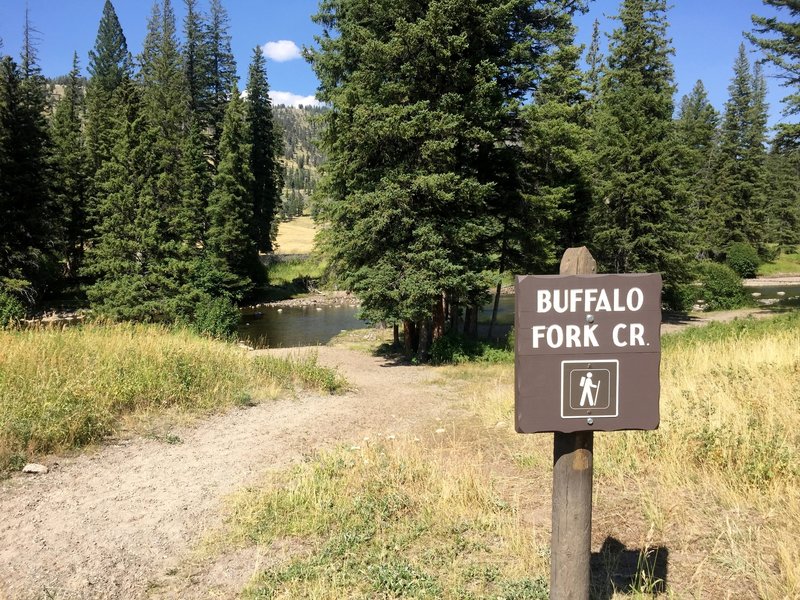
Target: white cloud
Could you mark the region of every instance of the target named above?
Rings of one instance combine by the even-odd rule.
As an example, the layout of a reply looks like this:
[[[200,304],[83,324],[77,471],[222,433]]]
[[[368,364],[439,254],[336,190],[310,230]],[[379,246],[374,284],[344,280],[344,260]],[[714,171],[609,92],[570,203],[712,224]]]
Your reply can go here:
[[[322,106],[323,104],[314,96],[303,96],[289,92],[271,90],[269,94],[273,105],[283,105],[296,107],[301,104],[305,106]]]
[[[297,44],[293,41],[289,40],[269,41],[263,46],[263,50],[266,57],[278,62],[285,62],[297,59],[302,58],[301,51]]]

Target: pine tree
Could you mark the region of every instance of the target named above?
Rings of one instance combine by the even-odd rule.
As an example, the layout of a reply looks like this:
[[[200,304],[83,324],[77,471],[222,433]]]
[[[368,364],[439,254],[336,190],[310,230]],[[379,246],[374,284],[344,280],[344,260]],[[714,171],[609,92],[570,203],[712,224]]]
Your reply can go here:
[[[574,27],[568,23],[560,28],[564,36],[546,62],[546,70],[532,104],[527,107],[526,160],[524,171],[528,185],[528,200],[534,203],[540,216],[551,215],[552,225],[542,229],[541,233],[551,235],[546,253],[552,261],[567,248],[584,245],[588,238],[588,217],[591,195],[588,178],[589,156],[588,144],[590,136],[586,118],[587,100],[583,94],[584,80],[578,65],[581,49],[574,45]],[[595,46],[595,60],[599,59]],[[537,265],[541,270],[546,265]]]
[[[197,0],[184,0],[186,12],[184,23],[184,30],[183,61],[189,99],[189,110],[194,115],[200,115],[206,101],[206,94],[208,86],[206,30],[207,25],[202,15],[197,9]]]
[[[786,251],[794,251],[800,243],[800,151],[795,148],[787,149],[780,143],[775,143],[767,159],[767,174],[770,193],[767,209],[767,231],[770,241],[777,243],[780,249]]]
[[[139,85],[125,79],[120,89],[113,137],[116,141],[111,158],[98,170],[99,193],[97,237],[88,255],[86,272],[98,278],[89,291],[89,298],[97,311],[112,318],[170,321],[191,315],[202,291],[197,289],[196,281],[201,252],[198,246],[195,197],[184,152],[189,128],[187,93],[176,34],[174,14],[169,0],[162,0],[153,7],[140,60]]]
[[[253,178],[250,168],[250,147],[244,140],[248,139],[245,111],[238,89],[234,86],[231,91],[231,97],[224,120],[219,152],[221,158],[214,184],[214,188],[208,203],[208,222],[207,251],[214,264],[221,265],[221,269],[235,275],[237,279],[230,281],[224,291],[238,299],[251,288],[251,277],[261,270],[255,240],[251,237],[250,225],[252,221],[253,202],[251,194]]]
[[[620,25],[611,35],[608,62],[601,84],[601,101],[596,116],[596,185],[593,212],[593,240],[601,266],[611,272],[661,272],[665,278],[666,296],[674,301],[677,286],[686,279],[685,209],[680,194],[675,161],[676,143],[673,128],[673,70],[670,57],[673,51],[667,36],[666,0],[623,0],[618,18]]]
[[[159,176],[158,161],[152,152],[157,130],[148,123],[139,89],[130,80],[124,80],[117,92],[119,99],[113,119],[113,137],[116,141],[110,158],[104,162],[97,174],[98,194],[96,240],[87,250],[85,272],[95,280],[87,291],[93,310],[108,318],[147,321],[172,321],[176,315],[174,299],[178,292],[174,279],[166,273],[164,251],[164,232],[166,225],[155,191]]]
[[[189,231],[195,229],[192,221],[197,215],[190,214],[182,200],[183,179],[184,175],[182,153],[189,124],[189,101],[185,83],[180,50],[176,35],[175,18],[170,0],[160,0],[161,4],[154,4],[140,60],[141,66],[139,76],[142,88],[142,97],[148,125],[155,128],[152,136],[155,142],[151,151],[158,163],[158,180],[154,193],[169,226],[164,243],[183,245],[190,243]]]
[[[215,165],[210,159],[216,155],[216,148],[212,148],[213,141],[208,133],[210,125],[210,117],[208,113],[210,104],[210,80],[208,35],[206,18],[198,11],[196,0],[185,0],[186,14],[184,22],[183,69],[186,82],[187,104],[189,124],[183,152],[184,185],[183,190],[183,201],[189,220],[193,225],[187,233],[189,239],[193,238],[202,244],[207,230],[206,211],[207,200],[212,190]]]
[[[766,201],[766,179],[765,160],[766,120],[765,85],[759,71],[754,75],[751,71],[744,44],[741,44],[734,68],[734,75],[729,89],[730,97],[726,104],[720,137],[719,161],[716,167],[717,179],[715,189],[716,201],[712,208],[715,226],[711,231],[710,239],[716,252],[723,253],[733,242],[747,243],[764,252],[765,235],[764,228]]]
[[[791,91],[784,101],[784,116],[800,116],[800,0],[763,0],[764,4],[779,10],[782,15],[784,10],[788,11],[789,20],[780,20],[776,17],[753,16],[754,33],[747,35],[748,39],[762,49],[766,60],[777,66],[780,71],[784,86]],[[800,146],[800,123],[783,123],[778,126],[778,140],[782,146]]]
[[[82,130],[84,111],[84,95],[80,80],[80,70],[76,52],[63,96],[56,106],[51,124],[51,136],[53,141],[56,175],[54,181],[55,200],[62,227],[61,251],[65,262],[65,276],[70,277],[77,275],[82,263],[85,246],[88,236],[86,212],[89,192],[89,162]]]
[[[283,186],[282,165],[279,159],[282,153],[282,141],[276,133],[267,79],[265,59],[261,47],[256,47],[250,67],[247,88],[247,118],[251,149],[250,166],[253,177],[253,186],[251,194],[253,201],[251,235],[259,251],[269,253],[272,249],[271,231],[272,224],[280,204],[280,196]]]
[[[51,197],[52,174],[50,163],[51,146],[45,115],[47,111],[47,90],[37,62],[33,28],[26,14],[20,66],[9,57],[3,57],[0,63],[0,163],[0,214],[4,215],[0,223],[0,288],[22,295],[32,303],[53,279],[55,270],[54,240],[57,236],[58,223],[54,213]]]
[[[369,320],[404,324],[407,346],[424,358],[428,341],[443,334],[446,314],[457,322],[457,305],[471,307],[468,328],[474,332],[478,306],[486,300],[486,291],[503,253],[504,243],[512,239],[505,224],[523,214],[531,232],[536,227],[522,201],[517,171],[521,122],[517,109],[541,75],[542,56],[553,45],[549,37],[564,11],[577,6],[574,2],[531,3],[522,1],[435,0],[376,3],[365,0],[330,0],[323,2],[315,19],[325,29],[310,57],[321,83],[320,98],[334,107],[326,115],[327,127],[323,146],[329,159],[319,193],[319,213],[326,222],[323,241],[331,260],[331,271],[341,277],[346,287],[361,295],[363,314]]]
[[[210,148],[215,166],[219,164],[220,157],[215,154],[220,145],[223,123],[229,98],[230,89],[237,84],[236,63],[231,48],[231,37],[229,33],[229,20],[228,15],[220,0],[211,0],[209,18],[206,36],[205,58],[207,71],[205,77],[208,87],[206,92],[208,105],[202,109],[206,112],[208,120],[207,125],[211,131],[210,142]]]
[[[708,250],[708,233],[714,226],[709,220],[715,221],[717,217],[716,213],[708,211],[713,199],[713,186],[709,185],[715,175],[715,165],[717,158],[717,146],[719,119],[718,113],[710,103],[703,82],[698,79],[691,93],[683,97],[680,104],[677,124],[677,135],[680,148],[680,171],[687,195],[689,220],[692,225],[692,245],[696,254],[701,254]]]
[[[586,74],[586,95],[590,107],[594,108],[599,100],[600,92],[600,83],[604,66],[604,58],[600,48],[600,38],[599,21],[594,19],[592,35],[586,58],[587,71]]]
[[[125,37],[111,0],[106,0],[103,10],[94,47],[89,53],[88,71],[90,76],[86,92],[86,147],[91,162],[90,167],[93,175],[109,157],[115,142],[111,135],[113,116],[116,110],[114,94],[131,76],[131,61]]]

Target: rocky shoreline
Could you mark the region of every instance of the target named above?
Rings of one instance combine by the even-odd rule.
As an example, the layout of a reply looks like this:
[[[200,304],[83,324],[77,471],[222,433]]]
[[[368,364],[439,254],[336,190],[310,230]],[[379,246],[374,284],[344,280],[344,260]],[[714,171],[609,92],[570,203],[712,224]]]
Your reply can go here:
[[[361,302],[358,298],[350,293],[341,291],[336,291],[332,292],[321,292],[300,297],[277,301],[253,304],[242,308],[245,310],[252,310],[261,308],[282,307],[340,306],[360,306]]]
[[[800,276],[796,275],[777,275],[773,276],[763,277],[742,280],[745,287],[773,287],[791,285],[800,285]]]

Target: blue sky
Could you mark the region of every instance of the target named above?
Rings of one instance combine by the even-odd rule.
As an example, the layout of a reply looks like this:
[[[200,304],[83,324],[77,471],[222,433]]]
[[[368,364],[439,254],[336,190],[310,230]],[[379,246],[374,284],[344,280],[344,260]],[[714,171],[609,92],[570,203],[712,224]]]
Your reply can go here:
[[[751,28],[750,16],[754,13],[765,14],[761,0],[674,0],[670,12],[671,34],[676,52],[674,59],[678,97],[689,92],[697,79],[703,79],[713,104],[719,109],[723,108],[732,72],[732,67],[743,32]],[[313,44],[313,35],[319,31],[309,18],[316,10],[318,0],[222,0],[229,13],[234,52],[243,81],[254,46],[282,41],[293,42],[297,47]],[[89,49],[93,46],[104,0],[27,0],[32,22],[40,34],[40,60],[45,76],[55,76],[69,72],[73,50],[78,52],[82,68],[86,66]],[[277,102],[306,101],[315,93],[317,83],[311,67],[300,57],[280,62],[275,59],[268,60],[268,77]],[[114,0],[115,6],[132,52],[137,53],[141,48],[152,3],[148,0]],[[20,47],[26,0],[0,0],[0,36],[4,43],[3,52],[17,55]],[[618,0],[593,0],[588,14],[578,18],[579,41],[588,44],[594,19],[599,19],[602,31],[610,31],[616,23],[608,17],[617,13]],[[781,97],[786,93],[774,80],[769,80],[770,123],[779,120]],[[275,58],[288,58],[292,45],[284,43],[270,46],[276,50]],[[182,21],[184,12],[182,0],[173,0],[178,19]],[[759,55],[753,51],[752,60]]]

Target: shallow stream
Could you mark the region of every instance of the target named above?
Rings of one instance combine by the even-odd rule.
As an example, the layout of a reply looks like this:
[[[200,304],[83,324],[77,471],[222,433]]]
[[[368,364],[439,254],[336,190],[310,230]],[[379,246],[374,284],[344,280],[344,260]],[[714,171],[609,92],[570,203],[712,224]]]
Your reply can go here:
[[[358,307],[343,304],[295,307],[267,307],[243,309],[239,333],[240,338],[247,344],[257,348],[274,347],[292,347],[325,344],[341,332],[366,327],[366,323],[358,319]],[[764,303],[778,303],[783,306],[800,307],[800,285],[778,285],[772,286],[749,287],[748,292],[761,295],[755,298]],[[504,336],[514,324],[514,295],[503,295],[500,300],[497,323],[492,337]],[[482,309],[479,319],[479,335],[487,336],[492,310],[492,304]]]

